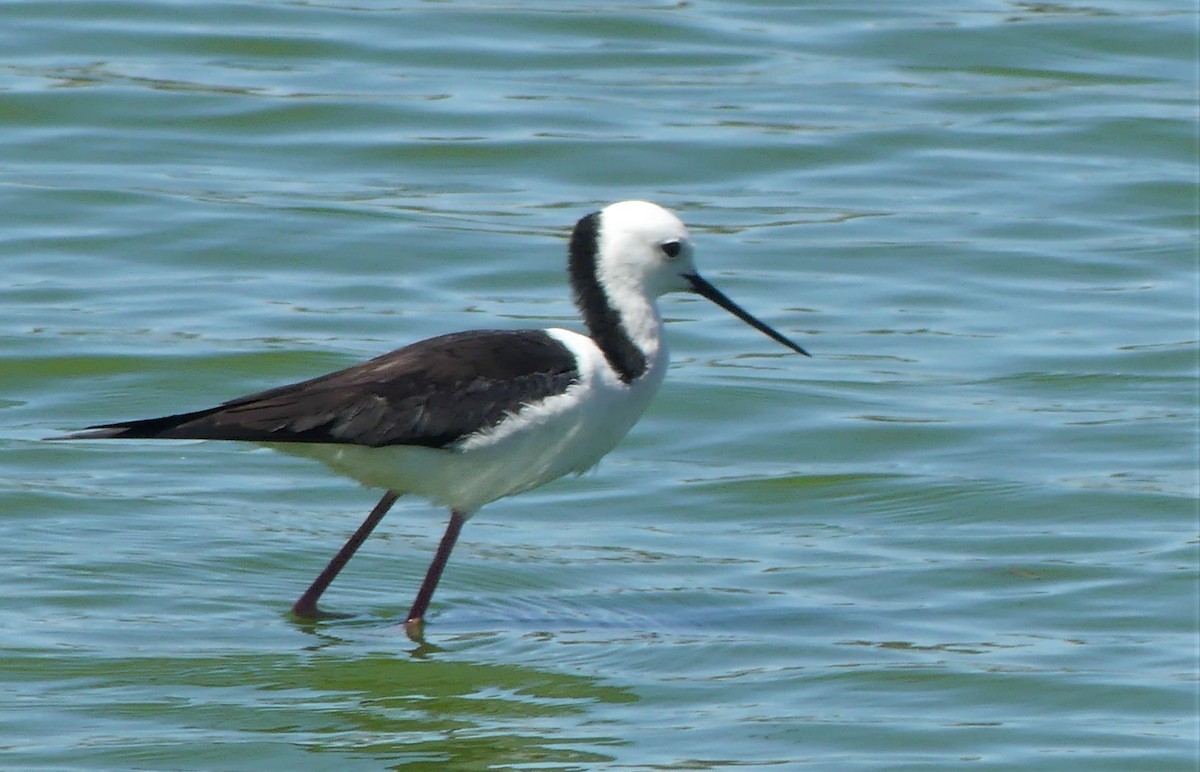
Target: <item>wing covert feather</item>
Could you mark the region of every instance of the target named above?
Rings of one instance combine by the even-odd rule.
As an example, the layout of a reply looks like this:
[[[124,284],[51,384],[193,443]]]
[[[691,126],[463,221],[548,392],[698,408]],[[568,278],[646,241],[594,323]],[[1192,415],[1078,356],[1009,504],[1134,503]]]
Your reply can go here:
[[[479,429],[496,425],[506,414],[565,390],[579,379],[573,354],[560,342],[542,330],[505,331],[485,330],[451,334],[424,340],[354,366],[316,378],[240,397],[209,409],[158,418],[96,426],[71,438],[156,438],[335,443],[373,446],[404,445],[444,447]]]

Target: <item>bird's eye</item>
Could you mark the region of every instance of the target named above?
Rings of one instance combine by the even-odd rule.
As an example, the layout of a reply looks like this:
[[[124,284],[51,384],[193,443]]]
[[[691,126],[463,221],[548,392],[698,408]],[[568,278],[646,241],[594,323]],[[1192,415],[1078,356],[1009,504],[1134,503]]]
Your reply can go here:
[[[671,240],[661,244],[661,248],[668,258],[675,258],[681,253],[681,242],[676,240]]]

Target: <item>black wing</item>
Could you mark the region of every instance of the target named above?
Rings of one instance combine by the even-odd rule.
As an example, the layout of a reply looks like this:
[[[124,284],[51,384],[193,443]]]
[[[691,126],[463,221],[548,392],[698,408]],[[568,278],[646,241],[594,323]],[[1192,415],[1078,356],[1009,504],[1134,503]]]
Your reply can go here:
[[[53,439],[115,438],[194,439],[355,444],[368,446],[413,445],[440,448],[483,428],[494,426],[507,414],[518,411],[522,406],[562,392],[579,379],[574,356],[562,343],[541,330],[505,331],[490,330],[456,333],[424,340],[340,371],[231,400],[210,409],[156,418],[93,426],[91,430]]]

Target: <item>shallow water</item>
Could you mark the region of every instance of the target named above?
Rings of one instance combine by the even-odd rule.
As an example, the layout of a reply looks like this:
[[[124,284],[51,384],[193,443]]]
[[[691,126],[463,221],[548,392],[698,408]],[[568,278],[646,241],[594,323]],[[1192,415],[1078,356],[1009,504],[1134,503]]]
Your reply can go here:
[[[0,436],[0,578],[0,767],[15,769],[725,768],[1189,770],[1198,764],[1197,675],[1197,15],[1193,5],[1167,2],[1017,3],[973,1],[912,8],[760,2],[556,4],[19,3],[4,9],[0,162],[5,227],[0,232]],[[444,513],[403,500],[326,597],[351,618],[300,625],[285,611],[378,497],[303,460],[222,443],[43,443],[41,437],[103,421],[180,411],[335,368],[427,336],[461,328],[575,325],[562,270],[565,231],[584,212],[632,196],[673,207],[691,225],[706,276],[815,354],[800,359],[698,298],[664,300],[674,364],[658,399],[631,435],[594,473],[488,506],[468,525],[435,601],[425,646],[412,644],[397,627],[442,529]]]

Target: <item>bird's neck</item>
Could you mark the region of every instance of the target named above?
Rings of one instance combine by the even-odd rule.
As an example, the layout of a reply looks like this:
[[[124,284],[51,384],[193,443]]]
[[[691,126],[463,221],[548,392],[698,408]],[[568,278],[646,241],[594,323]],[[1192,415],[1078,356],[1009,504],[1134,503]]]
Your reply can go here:
[[[630,277],[607,275],[598,258],[600,213],[593,213],[580,220],[572,234],[569,246],[569,274],[574,299],[589,333],[610,366],[623,383],[630,384],[644,376],[659,358],[662,321],[654,301],[644,292],[633,288],[637,282]]]
[[[661,346],[662,321],[656,304],[642,295],[613,293],[605,291],[604,296],[607,302],[602,306],[580,305],[581,314],[591,337],[604,355],[606,360],[624,383],[628,384],[642,377],[655,362]]]

